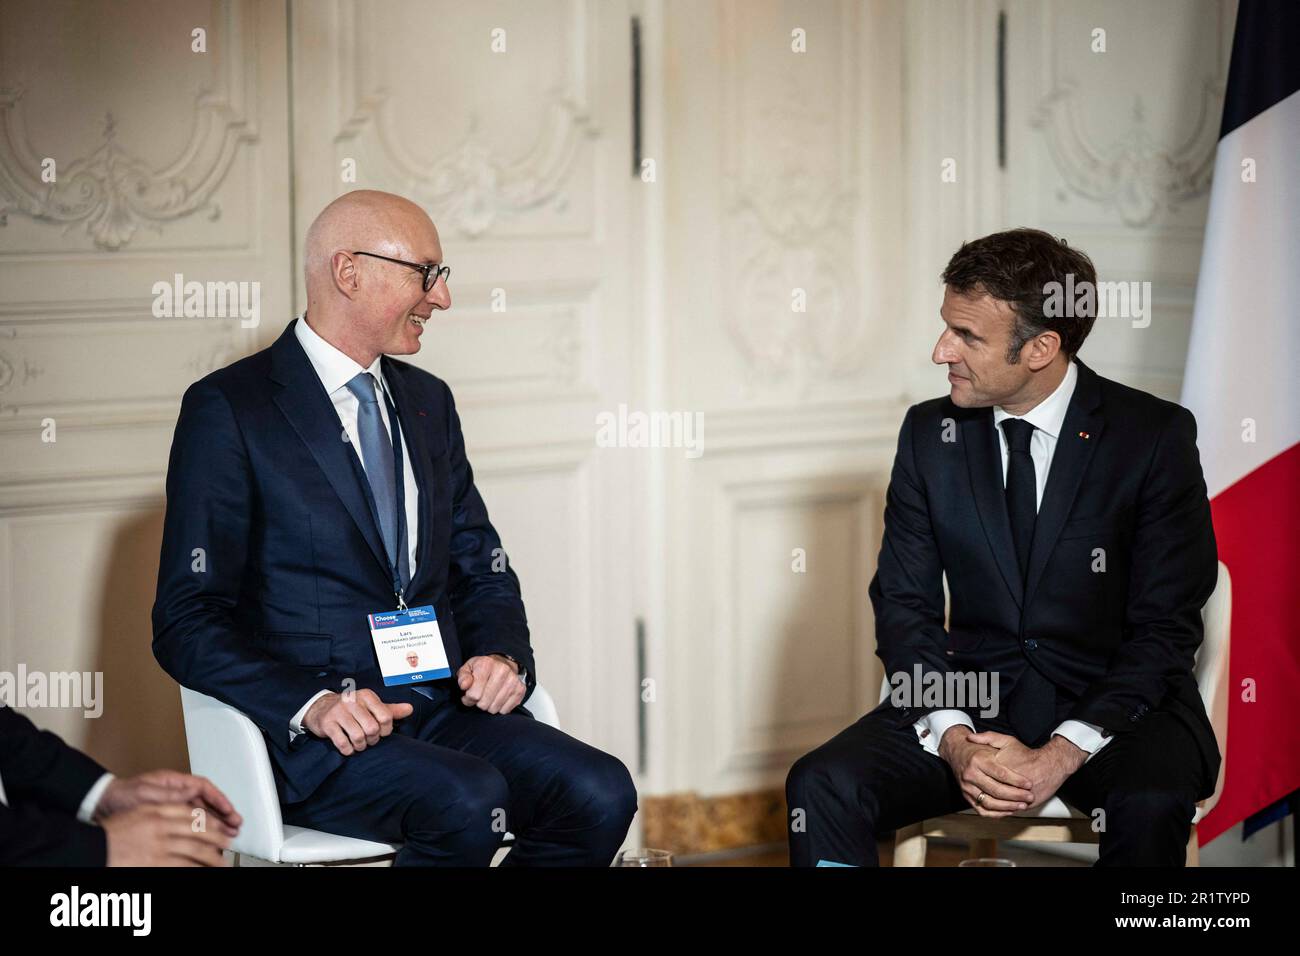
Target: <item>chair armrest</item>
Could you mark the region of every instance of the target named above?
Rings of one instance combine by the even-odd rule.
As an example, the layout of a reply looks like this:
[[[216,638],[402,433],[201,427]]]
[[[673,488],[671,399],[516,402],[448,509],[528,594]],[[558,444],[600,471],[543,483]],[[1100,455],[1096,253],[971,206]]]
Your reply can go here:
[[[553,699],[543,686],[538,684],[523,705],[538,721],[560,730],[560,724],[557,710]]]

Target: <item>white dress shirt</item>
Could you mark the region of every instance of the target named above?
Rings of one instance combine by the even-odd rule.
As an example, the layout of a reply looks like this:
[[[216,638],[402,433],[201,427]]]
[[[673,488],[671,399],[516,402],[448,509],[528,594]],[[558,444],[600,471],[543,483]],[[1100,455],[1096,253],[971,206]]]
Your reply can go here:
[[[360,372],[367,371],[376,378],[382,391],[393,401],[391,392],[381,372],[381,355],[366,369],[320,336],[302,316],[295,324],[295,334],[332,402],[341,424],[364,467],[365,461],[358,429],[359,401],[346,384]],[[404,503],[408,533],[408,553],[410,577],[414,578],[416,570],[416,547],[418,539],[418,487],[409,455],[406,437],[402,434]],[[290,721],[290,742],[305,730],[301,723],[312,703],[330,691],[324,690],[310,698]],[[381,417],[388,434],[393,435],[386,404],[382,399],[378,403]]]
[[[1049,396],[1021,417],[1035,426],[1030,445],[1030,453],[1034,463],[1036,484],[1036,506],[1040,507],[1056,445],[1078,379],[1077,366],[1071,361],[1061,383]],[[914,723],[921,744],[928,752],[938,755],[938,746],[947,730],[960,723],[974,729],[973,720],[961,709],[942,709],[934,711]],[[1112,739],[1099,726],[1076,720],[1065,720],[1052,732],[1062,736],[1089,754],[1088,760]],[[1004,432],[1000,426],[1003,420],[1014,417],[998,405],[993,409],[993,427],[998,437],[1001,454],[1003,479],[1005,484],[1009,453]]]

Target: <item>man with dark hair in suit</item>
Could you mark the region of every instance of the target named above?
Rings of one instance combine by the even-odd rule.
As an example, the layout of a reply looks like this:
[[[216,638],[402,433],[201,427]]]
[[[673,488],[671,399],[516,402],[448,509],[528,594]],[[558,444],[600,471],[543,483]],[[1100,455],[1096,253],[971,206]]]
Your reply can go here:
[[[1075,358],[1096,317],[1096,275],[1088,257],[1039,230],[1017,229],[964,244],[944,270],[943,330],[931,359],[948,367],[950,395],[911,407],[902,426],[887,497],[884,538],[870,594],[875,613],[877,652],[896,691],[919,675],[925,682],[957,690],[965,675],[996,675],[997,700],[988,713],[974,711],[970,701],[895,695],[795,764],[787,779],[792,864],[878,864],[876,834],[970,807],[983,816],[998,817],[1041,805],[1055,795],[1100,823],[1100,865],[1183,865],[1196,801],[1212,794],[1221,760],[1192,671],[1202,635],[1201,609],[1216,585],[1217,554],[1191,414],[1182,407],[1101,377]],[[945,630],[945,575],[951,604]]]
[[[128,778],[117,778],[92,759],[7,706],[0,706],[0,865],[75,866],[224,866],[223,852],[243,821],[225,796],[207,779],[169,770],[156,770]]]
[[[537,684],[520,586],[475,483],[451,390],[435,375],[389,356],[416,353],[427,321],[452,304],[440,240],[432,221],[417,204],[388,193],[358,189],[330,202],[307,231],[304,261],[308,307],[270,347],[207,376],[185,392],[172,446],[154,625],[154,655],[178,683],[232,704],[263,730],[287,824],[402,845],[395,864],[487,866],[509,829],[517,838],[506,865],[609,865],[638,808],[634,783],[622,761],[537,720],[522,706]],[[409,610],[425,623],[420,659],[439,658],[426,678],[403,671],[414,683],[395,683],[377,656],[376,620]]]

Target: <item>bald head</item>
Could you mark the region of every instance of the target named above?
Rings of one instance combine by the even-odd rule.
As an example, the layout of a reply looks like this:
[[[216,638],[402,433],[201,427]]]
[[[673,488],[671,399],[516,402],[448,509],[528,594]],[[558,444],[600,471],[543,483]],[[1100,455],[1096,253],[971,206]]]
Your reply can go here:
[[[401,196],[374,190],[357,190],[336,198],[321,211],[309,228],[305,238],[304,261],[308,325],[365,367],[377,354],[408,354],[418,350],[424,318],[451,305],[445,281],[437,281],[430,290],[424,290],[421,270],[375,256],[421,265],[442,263],[442,249],[434,223],[419,205]]]
[[[422,261],[421,251],[413,247],[425,232],[436,232],[430,219],[421,207],[406,198],[377,190],[356,190],[340,196],[325,207],[308,229],[305,242],[304,271],[310,300],[313,282],[330,281],[331,258],[336,251],[364,250],[394,257]]]

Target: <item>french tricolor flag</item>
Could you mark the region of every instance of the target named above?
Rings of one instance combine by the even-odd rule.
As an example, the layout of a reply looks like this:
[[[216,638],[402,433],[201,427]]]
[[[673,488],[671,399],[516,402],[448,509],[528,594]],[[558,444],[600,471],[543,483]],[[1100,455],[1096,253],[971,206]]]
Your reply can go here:
[[[1240,0],[1181,402],[1194,413],[1220,558],[1228,567],[1232,583],[1229,701],[1223,792],[1213,810],[1197,827],[1203,844],[1244,819],[1300,790],[1300,4],[1293,0]]]

